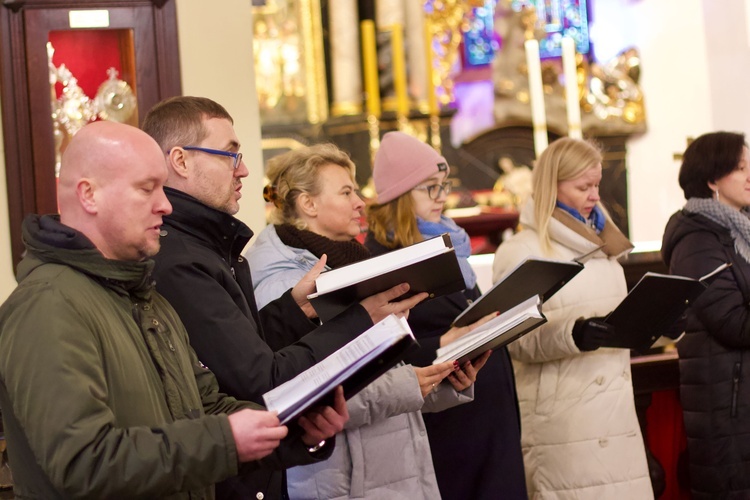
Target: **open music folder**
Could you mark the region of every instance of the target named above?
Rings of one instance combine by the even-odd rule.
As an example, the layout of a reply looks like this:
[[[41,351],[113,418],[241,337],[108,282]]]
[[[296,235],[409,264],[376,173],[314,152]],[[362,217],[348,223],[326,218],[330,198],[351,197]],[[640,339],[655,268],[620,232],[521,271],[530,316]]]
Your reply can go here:
[[[687,309],[708,287],[712,278],[732,265],[727,262],[699,279],[675,275],[668,275],[648,272],[644,275],[623,300],[606,318],[605,322],[615,326],[615,337],[606,343],[606,347],[628,348],[643,352],[648,350],[660,336],[664,333],[684,314]]]
[[[333,401],[333,392],[338,385],[343,385],[345,398],[349,399],[381,375],[401,361],[407,351],[413,346],[417,345],[406,319],[390,315],[332,354],[294,378],[274,388],[263,395],[263,399],[268,410],[276,410],[282,425],[300,416],[308,410],[320,405],[329,404]]]
[[[538,295],[544,303],[584,268],[585,260],[602,248],[600,246],[571,261],[563,261],[534,257],[530,257],[520,263],[508,273],[490,289],[477,299],[454,320],[453,326],[466,326],[495,311],[502,313],[530,297]]]
[[[547,321],[541,310],[542,301],[540,296],[534,295],[468,333],[445,346],[438,349],[436,359],[432,362],[435,364],[451,360],[457,360],[461,364],[476,358],[488,350],[504,346],[541,325]]]
[[[394,251],[322,273],[316,280],[316,292],[307,297],[323,322],[329,320],[350,306],[370,296],[387,290],[401,283],[408,282],[411,288],[402,298],[406,298],[421,292],[428,292],[431,298],[465,289],[465,282],[455,252],[448,234],[444,234]]]

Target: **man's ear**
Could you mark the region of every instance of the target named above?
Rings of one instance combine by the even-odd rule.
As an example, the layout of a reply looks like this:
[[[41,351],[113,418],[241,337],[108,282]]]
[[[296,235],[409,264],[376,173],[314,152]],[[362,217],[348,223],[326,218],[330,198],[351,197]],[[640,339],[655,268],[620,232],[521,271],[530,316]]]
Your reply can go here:
[[[80,179],[76,186],[76,193],[79,201],[84,211],[90,214],[94,214],[98,213],[98,209],[96,197],[96,187],[89,179]]]
[[[167,159],[168,169],[176,174],[179,178],[186,179],[189,177],[188,167],[186,164],[186,155],[183,149],[179,147],[173,147],[167,155]]]
[[[298,196],[296,201],[298,210],[303,214],[308,217],[313,217],[317,216],[317,206],[314,198],[307,193],[303,192]]]

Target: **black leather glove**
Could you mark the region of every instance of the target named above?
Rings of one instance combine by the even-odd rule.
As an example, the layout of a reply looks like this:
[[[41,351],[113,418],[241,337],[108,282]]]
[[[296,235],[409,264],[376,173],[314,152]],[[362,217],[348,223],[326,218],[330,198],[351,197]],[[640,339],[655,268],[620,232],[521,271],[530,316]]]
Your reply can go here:
[[[579,318],[575,323],[572,332],[573,339],[577,347],[582,351],[592,351],[606,345],[608,340],[614,335],[614,326],[604,322],[604,318],[600,317],[593,317],[587,319]]]
[[[688,313],[687,311],[681,315],[662,335],[669,338],[674,340],[679,338],[682,334],[682,333],[686,331],[688,318]]]

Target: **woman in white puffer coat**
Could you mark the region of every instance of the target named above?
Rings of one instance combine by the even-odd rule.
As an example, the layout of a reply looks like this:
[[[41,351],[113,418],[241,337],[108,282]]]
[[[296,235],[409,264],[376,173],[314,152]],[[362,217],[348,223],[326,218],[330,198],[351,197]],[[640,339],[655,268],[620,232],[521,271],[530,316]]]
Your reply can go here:
[[[592,144],[581,140],[563,138],[551,144],[541,155],[533,172],[534,194],[521,212],[522,230],[500,246],[495,255],[493,277],[497,282],[521,261],[531,256],[569,261],[604,245],[586,263],[581,272],[545,303],[543,310],[548,322],[538,329],[507,346],[513,359],[522,423],[522,444],[529,496],[533,499],[653,499],[643,442],[635,410],[628,350],[602,347],[613,330],[600,319],[614,309],[627,293],[624,272],[616,259],[630,251],[632,246],[599,205],[599,184],[602,176],[601,151]]]

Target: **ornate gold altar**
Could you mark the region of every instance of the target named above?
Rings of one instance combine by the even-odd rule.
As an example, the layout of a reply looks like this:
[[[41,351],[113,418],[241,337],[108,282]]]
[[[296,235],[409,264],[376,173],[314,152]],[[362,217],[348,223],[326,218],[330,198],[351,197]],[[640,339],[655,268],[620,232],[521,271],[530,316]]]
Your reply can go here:
[[[497,195],[486,197],[488,205],[515,206],[522,196],[512,191],[525,189],[519,183],[534,162],[528,68],[524,54],[524,40],[544,38],[542,23],[562,14],[547,7],[544,20],[538,20],[532,1],[432,0],[409,2],[402,0],[337,0],[335,5],[329,0],[270,0],[255,8],[254,53],[265,158],[301,145],[330,140],[350,153],[357,166],[357,182],[366,187],[370,178],[371,159],[384,132],[402,130],[434,146],[450,161],[455,184],[470,192],[496,189]],[[598,63],[576,53],[575,79],[583,133],[602,142],[606,149],[603,198],[618,225],[628,231],[625,144],[628,137],[646,130],[643,95],[638,84],[640,64],[636,48],[628,48],[610,62]],[[461,48],[475,9],[494,8],[494,26],[502,42],[487,72],[494,85],[494,125],[457,144],[451,140],[451,121],[456,111],[455,80],[461,65]],[[547,114],[547,135],[551,140],[568,133],[563,69],[560,60],[542,60],[543,105]],[[464,196],[454,200],[459,207],[478,201]]]

